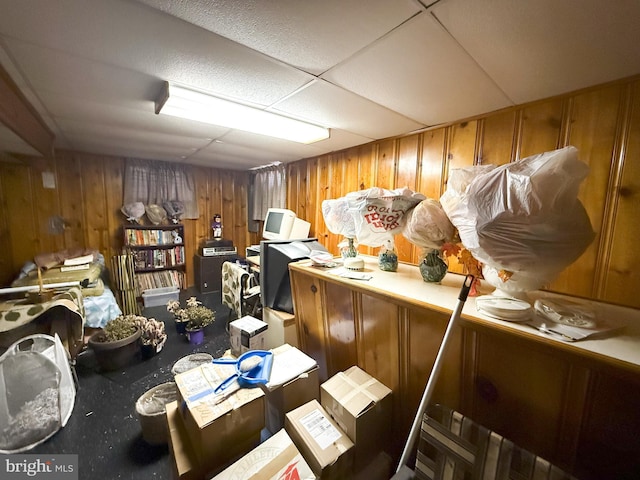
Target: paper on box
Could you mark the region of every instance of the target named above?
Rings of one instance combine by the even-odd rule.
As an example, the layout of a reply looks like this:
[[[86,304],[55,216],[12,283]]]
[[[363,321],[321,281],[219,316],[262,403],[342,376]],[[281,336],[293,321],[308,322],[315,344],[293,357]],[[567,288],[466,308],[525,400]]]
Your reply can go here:
[[[232,355],[238,356],[247,351],[252,350],[265,350],[265,336],[268,325],[264,322],[249,315],[243,317],[230,323],[229,327],[231,351]]]
[[[310,466],[314,473],[322,480],[340,480],[352,477],[353,443],[331,418],[316,400],[313,400],[287,413],[285,417],[285,429]]]
[[[284,479],[307,480],[315,480],[316,476],[304,459],[285,430],[280,430],[275,434],[211,480],[280,480]]]
[[[391,432],[392,406],[392,391],[376,379],[357,366],[353,366],[346,371],[338,373],[323,383],[320,388],[321,404],[334,421],[343,429],[355,445],[354,460],[356,468],[360,468],[366,462],[385,448],[387,440]]]
[[[266,395],[266,427],[271,433],[275,433],[284,427],[285,414],[290,411],[312,400],[319,400],[319,389],[318,366],[316,361],[298,349],[287,344],[285,344],[271,350],[273,354],[273,363],[269,382],[262,387]]]
[[[264,427],[264,394],[260,388],[241,388],[219,402],[220,396],[214,393],[214,389],[223,381],[235,372],[235,365],[217,364],[205,364],[175,376],[181,416],[197,457],[207,472],[223,465],[245,453],[259,442],[260,432]]]

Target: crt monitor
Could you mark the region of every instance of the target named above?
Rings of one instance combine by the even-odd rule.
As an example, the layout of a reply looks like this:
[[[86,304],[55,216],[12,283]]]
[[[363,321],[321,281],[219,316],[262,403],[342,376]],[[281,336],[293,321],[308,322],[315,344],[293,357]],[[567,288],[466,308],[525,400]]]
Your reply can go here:
[[[262,235],[265,240],[284,240],[302,238],[307,238],[310,230],[310,223],[298,218],[296,214],[291,210],[279,208],[269,208],[265,217]]]
[[[293,304],[288,266],[290,262],[308,258],[312,250],[329,251],[315,238],[306,238],[302,239],[282,240],[262,240],[260,246],[260,281],[262,306],[276,310],[283,311],[293,314]]]

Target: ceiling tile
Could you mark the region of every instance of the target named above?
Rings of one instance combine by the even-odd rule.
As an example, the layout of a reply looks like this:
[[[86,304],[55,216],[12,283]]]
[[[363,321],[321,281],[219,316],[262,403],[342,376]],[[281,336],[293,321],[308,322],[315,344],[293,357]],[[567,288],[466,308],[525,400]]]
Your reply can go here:
[[[339,66],[321,76],[327,80],[426,125],[434,125],[492,111],[510,105],[510,101],[491,79],[427,11],[414,18]]]
[[[172,2],[164,0],[138,0],[141,2],[223,36],[310,73],[319,74],[341,62],[419,12],[421,7],[413,0],[369,0],[365,2],[356,0],[333,0],[313,1],[285,0],[254,2],[239,2],[235,0],[191,0],[187,2]]]
[[[272,109],[290,115],[313,122],[318,122],[324,126],[343,130],[372,139],[376,139],[403,134],[425,126],[360,96],[323,80],[317,80],[298,92],[273,106]]]
[[[68,53],[75,56],[153,76],[159,81],[169,80],[206,91],[262,105],[268,105],[289,94],[312,79],[310,75],[230,40],[171,16],[137,3],[117,0],[63,0],[52,2],[45,0],[33,0],[28,8],[3,8],[3,14],[0,18],[0,32],[9,37]]]
[[[604,1],[600,0],[538,0],[534,2],[515,2],[511,0],[494,0],[490,2],[471,2],[467,0],[448,0],[433,7],[433,13],[462,46],[516,103],[522,103],[556,95],[640,73],[640,2],[633,0]]]

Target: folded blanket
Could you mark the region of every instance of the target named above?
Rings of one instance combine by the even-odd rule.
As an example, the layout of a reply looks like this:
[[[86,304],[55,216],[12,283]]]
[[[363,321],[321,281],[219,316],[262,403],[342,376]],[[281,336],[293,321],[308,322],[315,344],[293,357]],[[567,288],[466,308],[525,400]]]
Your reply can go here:
[[[99,262],[95,261],[89,265],[88,269],[66,271],[62,272],[60,267],[55,267],[42,271],[42,276],[43,284],[70,282],[88,280],[89,285],[94,285],[100,279],[104,266]],[[13,281],[11,287],[19,287],[39,285],[37,272],[37,268],[34,268],[25,275]],[[98,295],[102,293],[103,287],[96,290]],[[85,293],[83,288],[83,294],[90,295],[90,290]]]

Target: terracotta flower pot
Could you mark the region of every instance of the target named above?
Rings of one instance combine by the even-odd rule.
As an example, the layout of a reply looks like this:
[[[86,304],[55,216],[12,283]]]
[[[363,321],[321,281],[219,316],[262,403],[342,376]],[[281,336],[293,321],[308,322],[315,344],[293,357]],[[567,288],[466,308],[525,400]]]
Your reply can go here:
[[[88,342],[89,346],[93,351],[96,359],[101,370],[108,371],[118,370],[132,362],[140,350],[140,342],[141,330],[138,328],[135,333],[123,339],[115,341],[105,341],[105,334],[101,331],[94,334],[90,337]]]

